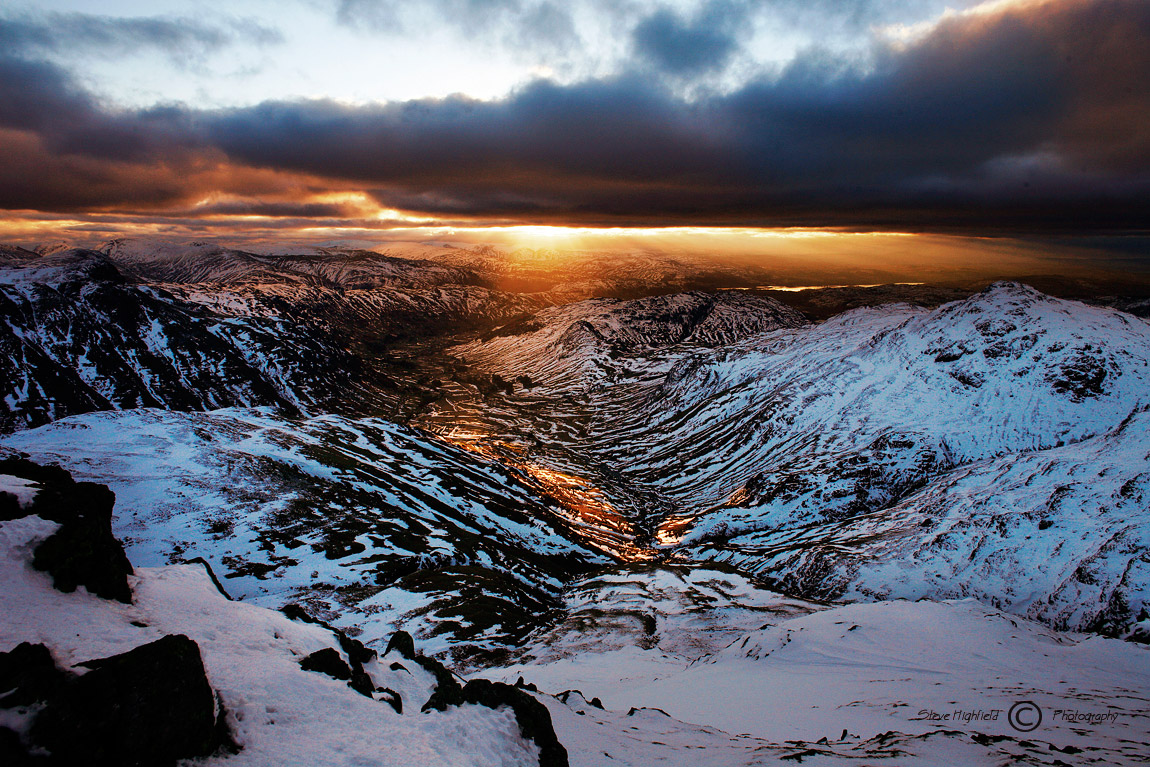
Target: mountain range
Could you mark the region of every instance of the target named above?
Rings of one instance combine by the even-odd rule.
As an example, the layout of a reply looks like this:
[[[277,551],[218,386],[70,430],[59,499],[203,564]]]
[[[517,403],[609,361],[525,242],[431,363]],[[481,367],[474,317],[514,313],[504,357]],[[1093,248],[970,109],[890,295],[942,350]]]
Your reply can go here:
[[[936,285],[764,290],[761,271],[723,267],[721,277],[650,256],[594,273],[599,257],[532,254],[519,269],[511,253],[427,244],[382,252],[336,248],[267,255],[203,244],[177,246],[116,239],[97,249],[0,250],[0,344],[3,354],[0,455],[63,468],[76,480],[106,485],[116,496],[109,527],[140,574],[130,584],[163,626],[195,639],[244,749],[219,763],[277,763],[269,732],[317,738],[298,712],[267,733],[237,718],[258,697],[281,693],[236,672],[238,654],[269,630],[305,654],[319,650],[321,630],[289,628],[275,611],[297,609],[384,657],[398,631],[412,634],[421,652],[476,680],[497,680],[544,705],[573,764],[651,764],[706,747],[719,765],[778,759],[1068,763],[1076,758],[1128,764],[1150,740],[1144,692],[1150,679],[1150,503],[1150,324],[1113,296],[1082,303],[1007,280],[967,289]],[[44,605],[43,616],[5,620],[3,653],[24,641],[45,641],[58,661],[102,656],[154,638],[91,594],[60,595],[22,560],[56,523],[30,516],[0,523],[19,601]],[[922,710],[1007,709],[1020,698],[1051,712],[1071,696],[1079,707],[1120,712],[1114,728],[1048,728],[1025,737],[997,718],[981,728],[916,715]],[[482,732],[490,763],[531,763],[547,750],[495,710],[449,726]],[[429,704],[442,677],[401,682],[382,664],[367,669],[372,685]],[[3,484],[26,507],[49,483],[9,472]],[[286,686],[300,674],[270,643],[259,660]],[[108,623],[113,640],[65,636],[60,627],[77,620]],[[352,704],[309,683],[307,694],[338,711]],[[204,562],[234,602],[223,600],[192,562]],[[311,763],[342,763],[322,737]],[[201,609],[211,622],[180,618],[169,603]],[[441,725],[411,722],[417,741]]]

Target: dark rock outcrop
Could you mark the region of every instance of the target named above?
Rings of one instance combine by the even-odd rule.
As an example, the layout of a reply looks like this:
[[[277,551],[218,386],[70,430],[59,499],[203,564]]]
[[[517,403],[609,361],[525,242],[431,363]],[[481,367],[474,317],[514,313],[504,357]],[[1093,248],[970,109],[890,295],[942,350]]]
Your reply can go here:
[[[15,519],[23,516],[20,503],[16,495],[5,491],[0,491],[0,521]]]
[[[382,693],[380,700],[389,703],[398,714],[402,714],[403,710],[403,705],[402,696],[396,691],[389,688],[379,688],[378,692]]]
[[[6,518],[34,515],[60,523],[61,527],[35,549],[32,563],[34,568],[51,574],[56,589],[70,593],[80,586],[101,597],[131,604],[132,594],[126,578],[134,572],[121,544],[112,533],[111,523],[115,494],[104,485],[88,482],[75,482],[67,471],[57,466],[40,466],[21,457],[0,460],[0,472],[36,482],[41,486],[29,505],[15,508],[15,514]]]
[[[121,544],[110,531],[111,492],[99,485],[94,485],[104,490],[108,498],[107,509],[96,507],[63,524],[60,529],[37,547],[32,562],[34,568],[51,573],[55,588],[64,592],[71,592],[83,585],[88,591],[101,597],[131,604],[132,594],[126,578],[134,572]]]
[[[162,765],[173,764],[179,759],[209,755],[230,744],[221,738],[223,712],[206,677],[198,646],[185,635],[170,635],[122,654],[82,664],[93,670],[69,684],[66,693],[50,701],[34,722],[30,733],[33,742],[49,751],[57,761],[77,764]]]
[[[48,767],[50,763],[48,757],[29,754],[18,733],[10,728],[0,726],[0,763],[6,767],[30,767],[43,765]]]
[[[415,655],[414,643],[413,639],[409,633],[401,630],[394,633],[389,641],[384,654],[386,655],[390,653],[394,650],[403,657],[409,659],[414,659]]]
[[[540,750],[539,767],[568,767],[568,758],[566,750],[556,736],[551,718],[546,706],[523,690],[515,686],[483,679],[472,679],[461,687],[450,672],[437,661],[419,655],[416,659],[425,669],[433,672],[437,679],[437,688],[421,710],[446,710],[450,705],[477,704],[494,709],[504,706],[510,707],[514,713],[522,736],[533,741]]]
[[[122,654],[79,664],[92,670],[79,677],[57,668],[46,646],[25,643],[0,657],[0,685],[9,692],[0,702],[3,708],[43,706],[32,721],[24,742],[10,732],[1,734],[0,754],[5,756],[4,764],[90,765],[94,767],[137,765],[155,767],[174,765],[178,760],[210,755],[222,749],[234,749],[221,702],[209,684],[197,644],[184,635],[170,635]],[[46,760],[34,756],[38,751],[47,752]]]
[[[312,671],[325,674],[335,679],[348,682],[352,677],[351,670],[340,654],[333,648],[326,648],[312,653],[300,660],[300,667],[306,671]]]
[[[333,633],[347,657],[347,664],[334,649],[329,648],[317,652],[305,658],[301,665],[305,670],[321,671],[341,680],[349,680],[349,686],[361,694],[372,698],[375,687],[370,677],[363,668],[363,664],[377,658],[377,653],[333,626],[308,614],[302,607],[294,604],[287,604],[280,611],[291,620],[322,626]],[[308,659],[328,652],[333,653],[335,657],[347,670],[348,676],[338,676],[318,668],[309,668],[303,665]],[[336,667],[327,655],[311,662],[320,663],[332,668]]]
[[[0,708],[13,708],[19,706],[29,706],[36,702],[49,699],[59,691],[68,679],[68,675],[57,667],[47,646],[23,642],[8,653],[0,653]]]

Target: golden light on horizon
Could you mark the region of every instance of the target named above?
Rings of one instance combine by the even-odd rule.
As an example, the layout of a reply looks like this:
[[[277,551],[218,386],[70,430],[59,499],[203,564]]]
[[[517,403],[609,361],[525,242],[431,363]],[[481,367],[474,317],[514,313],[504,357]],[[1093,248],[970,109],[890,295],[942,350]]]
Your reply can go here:
[[[826,228],[768,228],[701,226],[629,227],[609,226],[600,227],[553,225],[526,225],[419,227],[414,230],[429,236],[446,236],[469,240],[495,239],[511,248],[536,250],[562,248],[573,250],[598,249],[622,242],[678,245],[684,247],[730,246],[740,242],[747,243],[767,241],[788,242],[858,238],[917,237],[915,233],[893,232],[857,232]]]

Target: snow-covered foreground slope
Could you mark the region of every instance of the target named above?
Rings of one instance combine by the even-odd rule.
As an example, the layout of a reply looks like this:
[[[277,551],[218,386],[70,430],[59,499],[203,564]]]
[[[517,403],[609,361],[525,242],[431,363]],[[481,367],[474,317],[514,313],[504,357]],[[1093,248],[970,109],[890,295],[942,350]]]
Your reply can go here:
[[[771,763],[781,752],[750,747],[755,739],[772,743],[803,741],[811,763],[836,763],[836,757],[869,763],[1000,764],[1018,760],[1030,764],[1144,763],[1150,738],[1150,652],[1143,646],[1088,635],[1064,634],[981,606],[974,601],[902,601],[833,606],[797,602],[754,586],[740,576],[701,568],[652,569],[590,580],[572,589],[572,616],[565,627],[537,637],[518,664],[485,672],[490,677],[514,680],[520,675],[544,689],[580,688],[579,702],[598,697],[606,711],[584,704],[585,719],[612,721],[613,712],[633,711],[631,717],[615,719],[646,732],[662,725],[669,742],[706,747],[682,763],[735,764]],[[616,732],[608,736],[621,751],[605,748],[618,763],[591,749],[580,752],[580,733],[602,731],[550,704],[560,738],[572,745],[573,764],[647,764],[650,752]],[[1007,714],[1014,704],[1029,701],[1042,710],[1042,724],[1028,733],[1012,728]],[[738,594],[730,603],[712,597],[725,592]],[[676,720],[714,729],[694,732]],[[1033,713],[1019,708],[1015,715],[1027,722]],[[1089,714],[1106,719],[1087,723]],[[717,732],[746,735],[733,739]]]
[[[366,697],[330,676],[301,669],[300,660],[316,651],[340,646],[330,631],[319,626],[295,622],[276,612],[223,598],[200,565],[140,568],[131,580],[135,603],[128,605],[97,598],[82,589],[70,595],[54,590],[50,576],[33,570],[27,562],[32,547],[55,530],[57,524],[30,517],[0,523],[0,652],[7,652],[22,642],[45,643],[59,665],[67,669],[80,662],[124,652],[167,635],[183,634],[199,645],[209,682],[221,697],[239,753],[198,760],[196,764],[279,767],[283,765],[455,765],[465,767],[539,764],[537,747],[522,738],[511,710],[468,705],[422,714],[420,708],[434,686],[434,678],[418,665],[392,655],[366,662],[364,669],[376,685],[397,691],[407,702],[401,715],[382,696]],[[400,660],[405,664],[402,671],[389,667]]]
[[[1150,651],[1130,643],[1058,633],[966,603],[896,602],[833,607],[785,599],[727,570],[680,567],[617,571],[586,580],[573,590],[569,626],[531,641],[520,664],[486,673],[543,685],[531,698],[545,705],[571,765],[758,765],[791,761],[820,764],[1131,764],[1145,762],[1150,735],[1146,690],[1150,684]],[[466,703],[424,712],[422,704],[444,687],[433,671],[401,649],[361,662],[374,691],[368,696],[323,672],[303,669],[317,651],[340,656],[348,649],[331,630],[250,604],[228,601],[198,564],[139,569],[128,578],[133,603],[104,600],[80,590],[61,594],[49,576],[30,567],[31,552],[58,524],[32,516],[0,523],[0,653],[26,642],[46,644],[58,666],[83,674],[76,664],[126,652],[165,636],[183,635],[197,644],[208,680],[226,713],[226,724],[240,750],[195,760],[204,765],[542,765],[538,734],[528,741],[520,714],[503,704],[493,708]],[[6,702],[2,724],[20,733],[37,710]],[[1035,708],[1019,710],[1011,727],[1008,711],[1016,704],[1037,706],[1043,721],[1034,728]],[[625,618],[640,615],[636,631]]]
[[[135,563],[154,566],[201,556],[213,563],[231,592],[270,607],[296,601],[341,626],[356,628],[364,641],[385,639],[398,623],[418,635],[437,635],[430,648],[437,651],[459,642],[478,649],[512,643],[557,604],[555,594],[573,576],[612,561],[581,542],[560,505],[531,485],[531,478],[415,430],[377,419],[353,420],[332,416],[288,421],[265,411],[229,410],[206,414],[140,410],[85,414],[0,438],[0,447],[22,451],[41,463],[59,462],[78,478],[108,484],[118,496],[114,528]]]

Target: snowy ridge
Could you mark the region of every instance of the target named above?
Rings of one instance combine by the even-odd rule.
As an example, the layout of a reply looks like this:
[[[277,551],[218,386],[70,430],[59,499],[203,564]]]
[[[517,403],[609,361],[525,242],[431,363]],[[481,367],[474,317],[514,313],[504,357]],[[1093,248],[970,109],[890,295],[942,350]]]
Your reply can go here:
[[[897,305],[849,312],[812,328],[766,334],[714,352],[691,355],[673,369],[640,414],[613,413],[594,449],[622,465],[637,482],[656,484],[695,509],[722,502],[753,480],[721,514],[728,531],[863,513],[871,484],[911,484],[930,475],[915,469],[920,463],[938,469],[1011,452],[1046,448],[1107,432],[1150,399],[1150,325],[1123,313],[1050,298],[1018,284],[1000,283],[971,298],[930,311]],[[841,467],[861,466],[865,475],[872,470],[895,475],[896,483],[853,480],[838,488],[832,483]],[[832,484],[804,479],[813,473],[827,475]],[[797,493],[786,484],[798,482]]]
[[[638,359],[670,346],[718,347],[769,330],[798,327],[807,323],[802,316],[773,300],[733,291],[712,294],[693,292],[624,301],[615,299],[593,299],[549,308],[493,331],[488,338],[452,350],[459,356],[510,379],[524,376],[551,389],[578,390],[610,384],[622,377],[637,375],[645,360]]]
[[[379,412],[389,396],[390,371],[378,368],[373,358],[380,347],[409,336],[428,336],[448,326],[494,323],[539,307],[541,300],[498,293],[482,287],[459,285],[361,290],[321,286],[277,278],[266,284],[137,284],[124,276],[105,254],[67,248],[46,256],[19,251],[0,263],[0,350],[4,351],[4,388],[0,390],[0,433],[91,410],[159,406],[181,410],[208,410],[221,407],[273,405],[303,412]],[[423,265],[406,265],[404,283],[423,284]],[[369,272],[378,266],[378,256],[362,268]],[[191,260],[200,268],[212,270],[212,264]],[[345,268],[341,259],[332,259],[333,269]]]
[[[118,496],[114,529],[132,560],[148,567],[200,556],[210,560],[235,594],[275,608],[296,601],[337,624],[364,632],[363,640],[383,640],[398,626],[418,635],[438,636],[428,647],[438,653],[458,644],[471,650],[500,646],[531,630],[555,605],[557,590],[574,575],[611,561],[583,544],[554,501],[499,464],[434,439],[418,431],[377,419],[353,420],[333,416],[291,421],[263,412],[232,410],[205,414],[138,410],[85,414],[0,438],[0,448],[22,451],[42,463],[58,462],[79,478],[108,484]],[[440,624],[450,613],[482,611],[453,627]],[[390,610],[387,620],[372,617]]]
[[[347,388],[350,356],[323,333],[274,317],[236,319],[212,315],[172,300],[164,291],[132,285],[102,256],[89,251],[68,251],[0,268],[0,345],[4,383],[0,405],[0,432],[35,425],[74,413],[97,409],[163,406],[178,409],[209,409],[232,405],[268,405],[305,409],[330,392]]]
[[[1061,628],[1127,634],[1148,609],[1150,532],[1150,411],[1137,411],[1113,432],[1071,445],[975,462],[941,475],[890,508],[838,522],[750,533],[698,544],[692,550],[693,555],[722,560],[774,578],[791,589],[825,596],[874,599],[974,597],[987,604]]]
[[[207,308],[222,315],[238,317],[279,317],[302,323],[322,322],[345,330],[372,329],[378,332],[393,328],[398,332],[421,333],[456,322],[483,320],[504,320],[540,307],[541,299],[499,293],[482,287],[448,285],[417,289],[334,290],[329,288],[285,284],[225,286],[158,284],[158,288],[182,302]]]
[[[358,289],[386,287],[426,287],[445,284],[482,285],[481,279],[469,270],[440,265],[429,261],[393,257],[370,251],[337,248],[320,250],[306,255],[265,255],[222,247],[212,243],[168,243],[145,240],[119,239],[105,244],[100,250],[127,275],[143,281],[161,283],[231,285],[242,284],[290,284]]]

